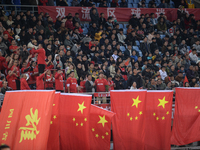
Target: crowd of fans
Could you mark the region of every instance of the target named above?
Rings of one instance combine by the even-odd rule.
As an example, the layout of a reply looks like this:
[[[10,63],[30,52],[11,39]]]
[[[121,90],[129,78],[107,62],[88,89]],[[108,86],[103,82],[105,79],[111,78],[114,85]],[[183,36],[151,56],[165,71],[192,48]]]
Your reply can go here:
[[[199,87],[200,83],[199,77],[200,73],[200,63],[199,59],[200,53],[200,41],[199,37],[200,21],[195,19],[194,15],[185,13],[181,5],[177,11],[178,18],[171,23],[162,13],[158,19],[154,18],[154,13],[142,15],[138,19],[134,13],[127,26],[127,34],[124,34],[123,29],[119,29],[119,24],[112,17],[104,18],[104,13],[100,13],[93,4],[90,13],[91,21],[87,35],[84,36],[78,12],[73,17],[70,13],[64,18],[58,17],[55,23],[48,13],[41,13],[37,15],[28,11],[26,13],[22,12],[18,14],[13,10],[8,17],[1,11],[0,20],[0,87],[3,94],[8,90],[53,89],[63,92],[75,93],[80,92],[104,92],[112,90],[130,89],[131,90],[139,89],[156,90],[171,90],[177,87]]]

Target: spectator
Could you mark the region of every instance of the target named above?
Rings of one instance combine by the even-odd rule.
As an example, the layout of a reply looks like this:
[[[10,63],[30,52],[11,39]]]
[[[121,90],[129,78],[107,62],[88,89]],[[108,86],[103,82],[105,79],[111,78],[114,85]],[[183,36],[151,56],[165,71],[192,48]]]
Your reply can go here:
[[[133,82],[132,86],[131,86],[130,90],[136,90],[137,88],[136,82]]]
[[[112,0],[111,5],[111,7],[119,7],[118,0]]]
[[[74,71],[73,70],[69,73],[69,77],[66,82],[66,87],[65,85],[66,89],[66,92],[71,93],[75,93],[79,92],[78,89],[77,79],[74,77]]]
[[[184,55],[189,52],[189,51],[186,44],[185,40],[182,40],[181,44],[179,46],[179,50],[182,55]]]
[[[109,90],[108,91],[114,90],[114,82],[112,80],[112,76],[110,75],[109,74],[108,78],[107,82],[108,81]]]
[[[167,30],[167,26],[166,23],[165,23],[163,18],[162,18],[158,21],[157,28],[159,33],[161,34],[165,34]]]
[[[68,6],[67,2],[64,0],[58,0],[57,5],[58,6]]]
[[[37,61],[39,73],[43,73],[45,69],[45,63],[46,65],[45,58],[45,51],[42,44],[39,44],[38,46],[38,50],[36,50],[33,52],[38,54],[38,60]]]
[[[191,62],[191,64],[197,64],[195,63],[199,60],[198,59],[196,52],[196,49],[192,49],[192,51],[189,55]]]
[[[104,13],[101,13],[100,16],[99,21],[99,25],[103,25],[101,26],[105,27],[106,19],[104,17]]]
[[[89,75],[87,75],[87,79],[88,79],[85,84],[86,90],[86,92],[95,92],[95,89],[93,85],[95,83],[92,81],[92,77],[89,73]]]
[[[165,66],[162,66],[160,70],[159,70],[161,77],[162,81],[163,79],[164,81],[167,76],[167,74],[165,70],[166,70]]]
[[[165,82],[164,84],[163,81],[160,79],[158,79],[157,84],[157,88],[156,86],[157,90],[165,90],[166,88]]]
[[[73,20],[72,22],[73,18],[71,15],[66,22],[65,25],[65,27],[72,30],[73,28]]]
[[[161,0],[161,2],[158,7],[159,8],[168,8],[167,3],[166,5],[165,0]]]
[[[10,90],[9,89],[7,85],[8,85],[8,82],[4,81],[3,81],[2,85],[3,83],[3,87],[1,89],[1,93],[3,94],[7,93],[5,92]]]
[[[123,81],[120,79],[120,75],[115,75],[114,85],[114,89],[117,90],[124,89],[123,85]]]
[[[128,6],[126,0],[122,0],[121,4],[120,2],[120,7],[127,7]]]
[[[48,70],[47,69],[44,73],[40,73],[39,75],[36,79],[36,89],[39,90],[44,90],[44,83],[43,78],[44,80],[45,74],[46,74]]]
[[[157,90],[157,85],[156,87],[157,82],[156,84],[157,80],[156,82],[154,78],[151,78],[150,83],[147,84],[147,90]]]
[[[134,81],[135,83],[136,81],[137,88],[141,88],[143,85],[143,83],[140,75],[138,75],[138,71],[135,67],[133,70],[133,75],[131,75],[128,79],[127,84],[127,88],[130,88]]]
[[[20,83],[20,89],[23,90],[30,90],[30,86],[29,88],[28,84],[26,80],[27,80],[27,75],[26,74],[22,74],[21,76]]]
[[[80,4],[78,0],[72,0],[71,5],[72,6],[80,6]]]
[[[57,71],[55,75],[55,90],[58,91],[63,92],[64,90],[64,85],[63,84],[64,80],[63,71],[59,68],[57,68]]]

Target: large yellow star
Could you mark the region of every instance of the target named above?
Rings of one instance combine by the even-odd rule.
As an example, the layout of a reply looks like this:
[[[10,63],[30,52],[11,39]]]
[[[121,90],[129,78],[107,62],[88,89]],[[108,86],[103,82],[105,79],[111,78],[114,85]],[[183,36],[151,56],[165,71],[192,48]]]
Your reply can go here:
[[[138,95],[136,99],[133,98],[134,104],[133,102],[132,106],[136,106],[136,108],[138,108],[138,104],[142,102],[139,100],[139,96]]]
[[[165,108],[165,104],[169,102],[167,101],[165,101],[165,95],[163,99],[158,99],[160,103],[159,103],[157,107],[162,106],[164,108]]]
[[[108,122],[105,118],[105,114],[102,118],[99,114],[100,121],[97,123],[102,123],[103,128],[104,126],[104,124]]]
[[[81,111],[82,115],[83,113],[83,109],[87,108],[84,106],[84,102],[81,104],[78,103],[79,107],[77,111],[77,112],[80,111]]]

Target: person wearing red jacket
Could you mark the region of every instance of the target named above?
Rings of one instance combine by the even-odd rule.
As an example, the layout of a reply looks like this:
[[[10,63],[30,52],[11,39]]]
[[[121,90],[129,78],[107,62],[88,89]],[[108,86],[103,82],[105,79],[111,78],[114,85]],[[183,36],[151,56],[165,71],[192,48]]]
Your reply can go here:
[[[63,81],[64,83],[63,71],[59,69],[58,69],[55,75],[55,87],[56,91],[59,91],[63,92],[64,90]]]
[[[15,40],[12,40],[11,45],[9,48],[10,52],[16,54],[17,54],[17,51],[21,48],[19,47],[18,47]]]
[[[78,79],[74,78],[74,73],[73,69],[70,73],[70,77],[67,79],[65,87],[66,91],[66,92],[71,93],[77,93],[78,92],[77,88],[78,88],[77,80]]]
[[[65,27],[72,30],[73,30],[73,20],[72,22],[73,18],[71,15],[67,21],[66,20]]]
[[[112,76],[110,74],[108,77],[108,81],[109,91],[114,90],[114,82],[112,80]]]
[[[36,79],[36,89],[39,90],[44,90],[44,83],[43,78],[44,80],[45,74],[46,74],[48,70],[45,71],[45,72],[39,75]]]
[[[45,69],[46,62],[45,61],[45,56],[46,58],[45,54],[46,54],[45,50],[42,45],[43,44],[39,44],[38,47],[38,49],[33,52],[38,54],[38,56],[37,61],[39,73],[43,73]]]
[[[7,34],[8,36],[8,40],[11,44],[11,40],[14,38],[11,36],[10,37],[11,28],[9,26],[7,30],[3,32],[3,35]]]
[[[7,61],[6,60],[5,57],[2,56],[1,49],[0,52],[0,70],[3,70],[3,63]]]
[[[26,80],[27,78],[26,74],[22,74],[20,81],[20,89],[23,90],[30,90],[30,86],[29,88],[28,84]]]
[[[19,64],[18,60],[14,60],[14,63],[12,67],[11,66],[11,71],[13,71],[15,73],[14,76],[17,88],[17,90],[20,90],[20,80],[19,79],[20,75],[20,71],[18,65]]]
[[[12,90],[16,90],[17,89],[16,86],[16,82],[15,77],[16,79],[16,72],[15,74],[13,69],[13,71],[9,70],[8,73],[7,77],[6,75],[6,79],[8,82],[8,86],[12,88]]]
[[[53,83],[54,79],[52,73],[51,75],[51,70],[48,70],[46,75],[46,79],[45,88],[48,89],[55,89],[53,87]]]
[[[78,22],[76,22],[74,27],[73,28],[73,32],[77,27],[79,32],[79,33],[83,33],[83,30],[80,26]]]

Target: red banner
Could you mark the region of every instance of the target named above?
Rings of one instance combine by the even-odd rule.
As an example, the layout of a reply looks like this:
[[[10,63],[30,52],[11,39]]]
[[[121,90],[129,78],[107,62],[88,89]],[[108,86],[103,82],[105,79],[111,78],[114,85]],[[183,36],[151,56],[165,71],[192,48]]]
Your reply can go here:
[[[167,19],[171,21],[176,20],[177,18],[177,9],[173,9],[155,8],[156,9],[152,8],[147,9],[145,8],[109,8],[111,7],[106,8],[102,8],[98,7],[98,13],[104,13],[106,18],[109,16],[111,16],[115,18],[118,22],[128,22],[132,15],[135,14],[139,18],[141,14],[146,14],[146,13],[150,14],[151,13],[155,13],[155,17],[157,18],[161,15],[159,14],[162,13],[167,16]],[[54,19],[52,20],[56,20],[56,17],[61,16],[62,18],[68,15],[68,13],[72,13],[73,17],[75,14],[75,13],[79,13],[80,19],[82,21],[91,21],[90,16],[90,7],[70,7],[44,6],[38,6],[38,13],[42,12],[47,13]],[[189,14],[194,14],[196,18],[197,21],[198,19],[199,21],[200,17],[198,14],[200,9],[183,9]]]

